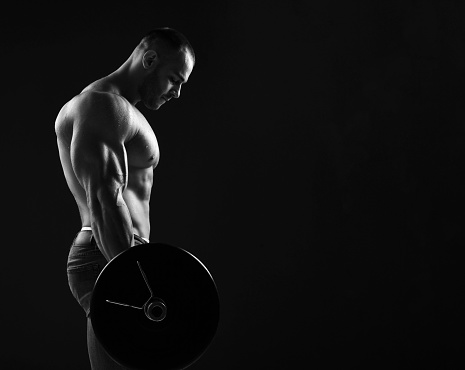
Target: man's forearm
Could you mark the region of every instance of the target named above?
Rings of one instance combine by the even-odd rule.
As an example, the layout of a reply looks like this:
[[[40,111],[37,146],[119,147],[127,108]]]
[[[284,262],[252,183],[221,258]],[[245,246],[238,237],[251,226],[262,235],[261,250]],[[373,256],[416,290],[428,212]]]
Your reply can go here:
[[[105,258],[109,261],[119,254],[133,245],[133,226],[129,210],[121,194],[119,194],[116,200],[106,195],[102,195],[95,197],[92,205],[90,206],[92,219],[91,222],[92,229],[98,245]]]

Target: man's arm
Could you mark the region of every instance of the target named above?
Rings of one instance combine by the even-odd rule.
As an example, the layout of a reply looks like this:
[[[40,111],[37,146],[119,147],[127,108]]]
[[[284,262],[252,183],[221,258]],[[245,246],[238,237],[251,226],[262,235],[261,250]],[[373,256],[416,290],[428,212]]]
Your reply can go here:
[[[91,227],[98,246],[108,261],[133,244],[133,226],[129,210],[123,198],[123,192],[127,186],[128,176],[127,154],[124,144],[131,132],[124,106],[118,97],[108,94],[91,92],[82,97],[73,127],[73,135],[70,152],[73,169],[81,185],[86,192],[88,206],[91,216]]]

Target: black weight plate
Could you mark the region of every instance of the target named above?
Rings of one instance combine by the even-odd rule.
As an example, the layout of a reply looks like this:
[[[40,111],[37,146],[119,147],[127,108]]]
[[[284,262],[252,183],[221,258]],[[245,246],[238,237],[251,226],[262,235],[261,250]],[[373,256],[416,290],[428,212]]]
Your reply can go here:
[[[120,365],[133,369],[158,369],[173,370],[184,369],[201,357],[215,335],[219,319],[219,299],[215,282],[205,266],[192,254],[180,248],[160,243],[150,243],[135,246],[121,253],[105,266],[95,284],[91,302],[91,319],[95,334],[109,355]],[[151,292],[166,305],[166,317],[159,322],[150,320],[143,309],[144,304],[150,300]]]

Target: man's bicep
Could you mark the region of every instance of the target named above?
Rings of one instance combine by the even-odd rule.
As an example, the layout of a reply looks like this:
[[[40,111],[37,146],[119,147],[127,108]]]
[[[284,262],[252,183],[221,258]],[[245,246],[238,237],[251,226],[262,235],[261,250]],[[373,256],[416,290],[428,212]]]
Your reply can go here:
[[[71,143],[71,160],[75,174],[82,186],[87,190],[88,182],[102,186],[112,185],[116,181],[118,185],[125,185],[127,180],[127,158],[124,144],[130,132],[129,126],[124,118],[124,112],[121,107],[121,102],[112,95],[97,93],[84,94],[76,109],[79,113],[73,124],[73,135]]]
[[[101,188],[108,188],[112,189],[127,185],[127,158],[124,143],[106,138],[107,137],[91,132],[85,130],[78,130],[73,137],[71,144],[71,160],[74,171],[78,180],[86,191],[96,191]]]

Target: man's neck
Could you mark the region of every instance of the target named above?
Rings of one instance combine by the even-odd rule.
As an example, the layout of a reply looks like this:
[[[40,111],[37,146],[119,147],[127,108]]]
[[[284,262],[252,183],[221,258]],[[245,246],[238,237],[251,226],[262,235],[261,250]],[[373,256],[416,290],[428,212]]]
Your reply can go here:
[[[133,75],[128,65],[125,62],[122,66],[112,73],[104,78],[111,87],[113,91],[110,92],[120,95],[130,102],[134,107],[140,100],[140,96],[139,98],[137,79]]]

